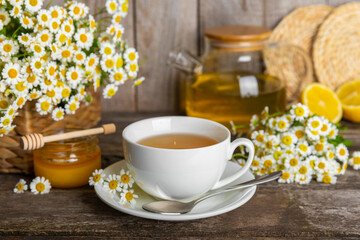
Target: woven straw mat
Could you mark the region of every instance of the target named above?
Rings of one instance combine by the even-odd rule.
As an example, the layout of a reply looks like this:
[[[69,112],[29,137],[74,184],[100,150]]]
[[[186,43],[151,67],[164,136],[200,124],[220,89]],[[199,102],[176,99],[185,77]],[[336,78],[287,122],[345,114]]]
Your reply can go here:
[[[319,81],[334,90],[345,82],[351,80],[360,76],[360,3],[356,2],[352,2],[341,6],[335,9],[320,27],[313,48],[313,58],[316,75]]]
[[[297,101],[302,90],[306,85],[314,81],[312,65],[310,58],[314,38],[320,25],[333,9],[332,7],[324,5],[313,5],[311,6],[301,7],[296,9],[284,18],[273,31],[269,39],[269,43],[281,43],[278,48],[272,49],[267,49],[266,64],[268,73],[284,80],[286,84],[286,93],[289,104]],[[291,48],[291,45],[299,47],[299,49]]]

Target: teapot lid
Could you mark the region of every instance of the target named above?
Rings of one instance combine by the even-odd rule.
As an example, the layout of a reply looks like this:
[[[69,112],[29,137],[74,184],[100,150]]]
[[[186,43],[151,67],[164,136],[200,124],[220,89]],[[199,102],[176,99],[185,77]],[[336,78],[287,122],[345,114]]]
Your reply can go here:
[[[271,32],[271,30],[265,27],[257,26],[234,25],[229,25],[231,26],[222,26],[210,28],[205,30],[205,35],[206,37],[218,40],[229,41],[255,41],[264,40],[270,36]]]

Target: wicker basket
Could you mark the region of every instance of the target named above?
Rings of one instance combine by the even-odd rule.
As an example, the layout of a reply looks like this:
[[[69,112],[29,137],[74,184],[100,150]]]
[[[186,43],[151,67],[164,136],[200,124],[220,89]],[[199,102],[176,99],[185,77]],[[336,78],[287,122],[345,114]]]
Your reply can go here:
[[[100,91],[96,93],[92,93],[93,97],[93,102],[89,105],[82,104],[81,106],[74,115],[66,115],[64,119],[60,121],[54,121],[49,115],[43,116],[38,114],[35,109],[35,102],[27,102],[24,107],[19,111],[19,115],[14,119],[14,123],[16,126],[15,130],[8,135],[0,138],[0,172],[7,173],[24,173],[28,174],[33,172],[33,166],[32,151],[25,151],[20,148],[19,143],[20,136],[35,133],[42,133],[51,130],[61,128],[89,128],[95,126],[101,119],[101,114]]]

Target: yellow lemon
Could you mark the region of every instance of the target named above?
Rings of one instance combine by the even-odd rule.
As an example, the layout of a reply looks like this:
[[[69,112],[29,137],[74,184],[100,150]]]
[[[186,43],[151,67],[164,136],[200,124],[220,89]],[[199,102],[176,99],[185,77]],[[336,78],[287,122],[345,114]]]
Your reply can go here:
[[[339,87],[336,93],[340,100],[342,104],[343,108],[343,114],[344,118],[353,122],[360,122],[360,80],[355,80],[344,84]]]
[[[312,83],[307,86],[303,91],[301,96],[301,100],[303,104],[307,105],[311,113],[318,114],[316,115],[323,116],[332,122],[336,123],[340,121],[342,117],[342,105],[336,93],[324,85],[319,83]]]

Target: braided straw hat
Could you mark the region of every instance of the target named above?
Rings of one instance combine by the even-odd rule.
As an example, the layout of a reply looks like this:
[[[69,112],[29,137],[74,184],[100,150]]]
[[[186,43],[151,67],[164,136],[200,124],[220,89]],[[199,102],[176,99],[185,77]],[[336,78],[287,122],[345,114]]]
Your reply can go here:
[[[319,27],[332,10],[333,9],[331,6],[321,5],[312,5],[310,6],[300,7],[296,9],[284,18],[273,31],[269,39],[270,42],[280,42],[284,43],[291,44],[298,46],[305,50],[310,56],[313,41]]]
[[[360,76],[360,2],[354,2],[352,3],[345,4],[335,9],[323,23],[318,32],[313,48],[313,59],[316,75],[319,81],[324,84],[333,89],[335,89],[344,82],[351,80]]]

